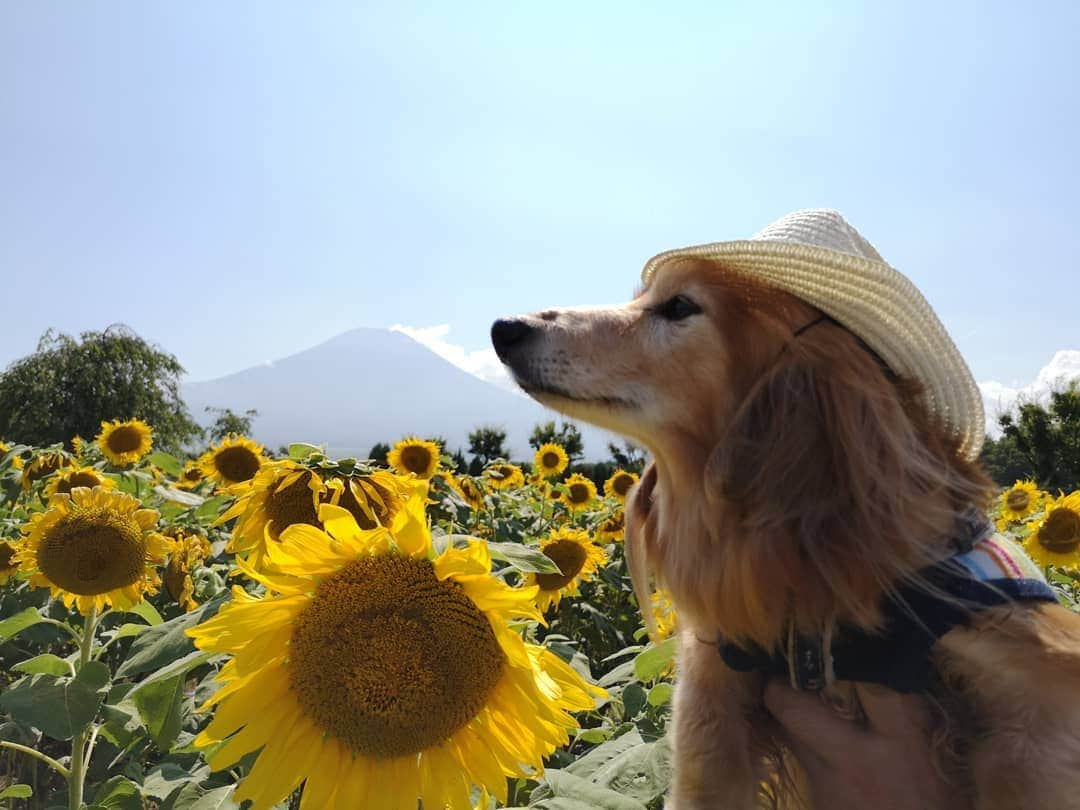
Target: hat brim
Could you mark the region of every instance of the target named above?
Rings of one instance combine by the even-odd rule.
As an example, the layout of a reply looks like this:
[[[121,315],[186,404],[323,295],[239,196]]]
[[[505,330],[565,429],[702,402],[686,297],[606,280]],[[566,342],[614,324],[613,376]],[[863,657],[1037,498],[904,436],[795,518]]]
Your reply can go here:
[[[646,285],[663,266],[680,259],[696,258],[714,261],[726,271],[784,290],[820,309],[865,341],[897,374],[918,380],[924,387],[924,401],[929,414],[959,441],[959,452],[967,459],[976,459],[986,438],[982,397],[967,364],[933,309],[910,280],[886,263],[815,246],[767,240],[744,240],[700,245],[668,251],[653,257],[643,267],[642,278]]]

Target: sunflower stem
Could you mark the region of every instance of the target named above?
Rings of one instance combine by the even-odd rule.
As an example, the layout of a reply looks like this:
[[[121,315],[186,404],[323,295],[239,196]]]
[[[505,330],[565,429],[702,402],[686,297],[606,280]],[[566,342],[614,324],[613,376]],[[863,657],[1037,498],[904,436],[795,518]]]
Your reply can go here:
[[[0,747],[7,748],[24,753],[46,764],[58,772],[63,778],[68,779],[70,774],[69,770],[56,760],[49,756],[32,748],[16,743],[4,740],[0,740]]]
[[[82,807],[85,779],[88,767],[90,754],[97,735],[97,729],[92,730],[88,727],[80,732],[73,741],[71,770],[68,775],[69,795],[69,810],[78,810]],[[84,618],[83,632],[80,641],[80,655],[79,672],[85,667],[91,659],[97,619],[97,606],[92,606]]]

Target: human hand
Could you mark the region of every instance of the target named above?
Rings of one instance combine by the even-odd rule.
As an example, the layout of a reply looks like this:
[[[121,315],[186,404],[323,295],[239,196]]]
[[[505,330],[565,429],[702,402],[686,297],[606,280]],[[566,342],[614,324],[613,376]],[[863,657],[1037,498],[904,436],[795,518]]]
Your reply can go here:
[[[867,719],[865,726],[840,716],[815,694],[795,691],[780,679],[769,681],[764,694],[765,706],[786,732],[787,741],[807,775],[814,808],[821,810],[933,810],[967,807],[956,787],[948,783],[933,761],[929,735],[930,722],[926,708],[919,696],[902,694],[874,684],[856,684],[856,690]]]

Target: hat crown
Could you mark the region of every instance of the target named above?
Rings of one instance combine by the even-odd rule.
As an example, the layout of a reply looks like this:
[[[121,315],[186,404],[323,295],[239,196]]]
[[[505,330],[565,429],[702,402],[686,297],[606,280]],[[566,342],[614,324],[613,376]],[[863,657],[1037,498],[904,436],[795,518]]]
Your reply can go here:
[[[867,240],[837,211],[830,209],[807,209],[791,213],[770,224],[752,238],[757,241],[783,242],[827,249],[877,262],[886,263],[871,243]]]

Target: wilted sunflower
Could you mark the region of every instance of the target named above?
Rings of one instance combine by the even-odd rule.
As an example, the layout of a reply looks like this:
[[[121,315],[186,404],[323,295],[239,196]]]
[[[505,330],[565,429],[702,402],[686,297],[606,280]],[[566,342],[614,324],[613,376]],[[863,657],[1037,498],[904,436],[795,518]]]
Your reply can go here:
[[[497,463],[488,467],[485,471],[485,477],[490,487],[496,490],[508,490],[520,488],[524,485],[525,479],[521,468],[516,465],[505,463]]]
[[[34,482],[45,478],[61,469],[72,465],[72,460],[60,452],[47,452],[38,455],[34,458],[23,468],[20,478],[22,488],[27,491],[31,488]]]
[[[554,443],[547,443],[540,446],[535,455],[534,464],[537,473],[546,478],[558,477],[565,469],[570,461],[564,447]]]
[[[163,561],[169,549],[168,540],[154,530],[159,516],[156,511],[142,508],[138,500],[126,494],[98,489],[75,488],[70,495],[57,494],[52,497],[45,512],[35,514],[22,530],[26,536],[16,555],[16,561],[28,575],[31,587],[50,587],[52,596],[86,614],[93,608],[100,610],[109,605],[126,610],[142,600],[144,593],[155,593],[161,581],[153,565]]]
[[[573,473],[562,485],[567,489],[562,501],[573,511],[584,509],[590,506],[597,497],[597,491],[593,482],[580,473]]]
[[[453,479],[449,479],[456,490],[474,511],[479,511],[483,506],[483,492],[478,482],[470,476],[462,475]]]
[[[55,494],[69,494],[76,486],[91,489],[98,487],[108,490],[116,488],[116,482],[99,471],[91,467],[74,467],[72,468],[65,468],[50,481],[46,488],[46,495],[50,497]]]
[[[15,563],[14,559],[16,551],[16,546],[6,541],[0,541],[0,586],[5,585],[17,571],[19,566]]]
[[[608,518],[601,522],[596,530],[598,540],[603,543],[623,542],[625,535],[625,515],[624,511],[620,509]]]
[[[1067,496],[1063,495],[1046,504],[1044,516],[1039,521],[1029,537],[1024,540],[1023,545],[1030,557],[1041,566],[1053,565],[1068,571],[1080,571],[1080,491],[1075,491]]]
[[[198,460],[189,460],[185,464],[179,477],[174,483],[177,488],[188,490],[193,489],[204,480],[204,477],[201,465]]]
[[[428,479],[432,477],[439,465],[439,448],[436,443],[414,437],[409,437],[397,442],[386,458],[389,465],[402,474],[406,475],[411,473],[422,479]]]
[[[190,533],[179,527],[170,527],[162,533],[172,541],[163,579],[167,593],[184,611],[191,611],[199,606],[194,599],[194,583],[190,573],[212,554],[211,544],[207,538],[197,534]]]
[[[638,480],[637,474],[620,469],[613,473],[611,477],[606,480],[604,484],[604,492],[606,496],[616,499],[621,503],[625,503],[629,491]]]
[[[1013,486],[1002,493],[1000,501],[1000,516],[996,522],[999,529],[1003,529],[1009,524],[1019,522],[1041,509],[1043,499],[1042,494],[1034,481],[1021,481],[1017,480]]]
[[[86,450],[86,444],[84,439],[80,436],[77,435],[71,439],[72,450],[72,454],[76,460],[82,460],[83,455]]]
[[[105,457],[115,466],[124,467],[136,463],[149,453],[153,445],[152,431],[149,425],[137,419],[125,420],[127,421],[116,420],[109,422],[103,421],[96,442]]]
[[[608,559],[605,549],[596,545],[586,531],[569,528],[559,528],[540,544],[540,551],[555,563],[561,573],[531,573],[525,576],[525,587],[538,586],[537,603],[542,612],[546,612],[550,607],[558,605],[563,596],[574,596],[578,594],[580,583],[590,581],[600,566],[605,565]]]
[[[506,779],[542,771],[543,758],[568,741],[568,731],[578,726],[570,711],[591,709],[599,692],[551,652],[526,642],[510,628],[510,622],[540,618],[533,603],[535,589],[513,589],[492,575],[487,546],[476,540],[435,557],[424,511],[425,495],[417,491],[389,528],[362,530],[346,510],[325,504],[319,513],[328,533],[304,525],[291,528],[267,551],[276,574],[260,573],[239,561],[247,574],[266,586],[266,595],[255,597],[236,587],[233,600],[212,619],[188,632],[200,649],[233,655],[216,677],[223,685],[202,709],[217,705],[216,716],[195,740],[200,747],[215,746],[206,761],[218,771],[257,751],[257,760],[235,793],[236,802],[253,801],[252,810],[271,808],[304,781],[301,808],[416,808],[418,799],[431,809],[471,810],[470,786],[476,785],[507,802]]]
[[[7,442],[0,441],[0,461],[3,461],[5,456],[7,456],[11,451],[11,447]],[[13,455],[10,460],[11,466],[15,469],[21,469],[23,465],[22,457],[18,455]]]
[[[232,434],[205,452],[199,461],[204,477],[210,478],[223,486],[230,486],[248,481],[254,478],[266,460],[262,446],[245,437]]]
[[[373,529],[377,526],[389,526],[406,499],[419,488],[426,490],[426,483],[396,475],[388,471],[379,470],[371,473],[331,479],[327,481],[329,502],[333,505],[342,507],[352,514],[362,529]]]

